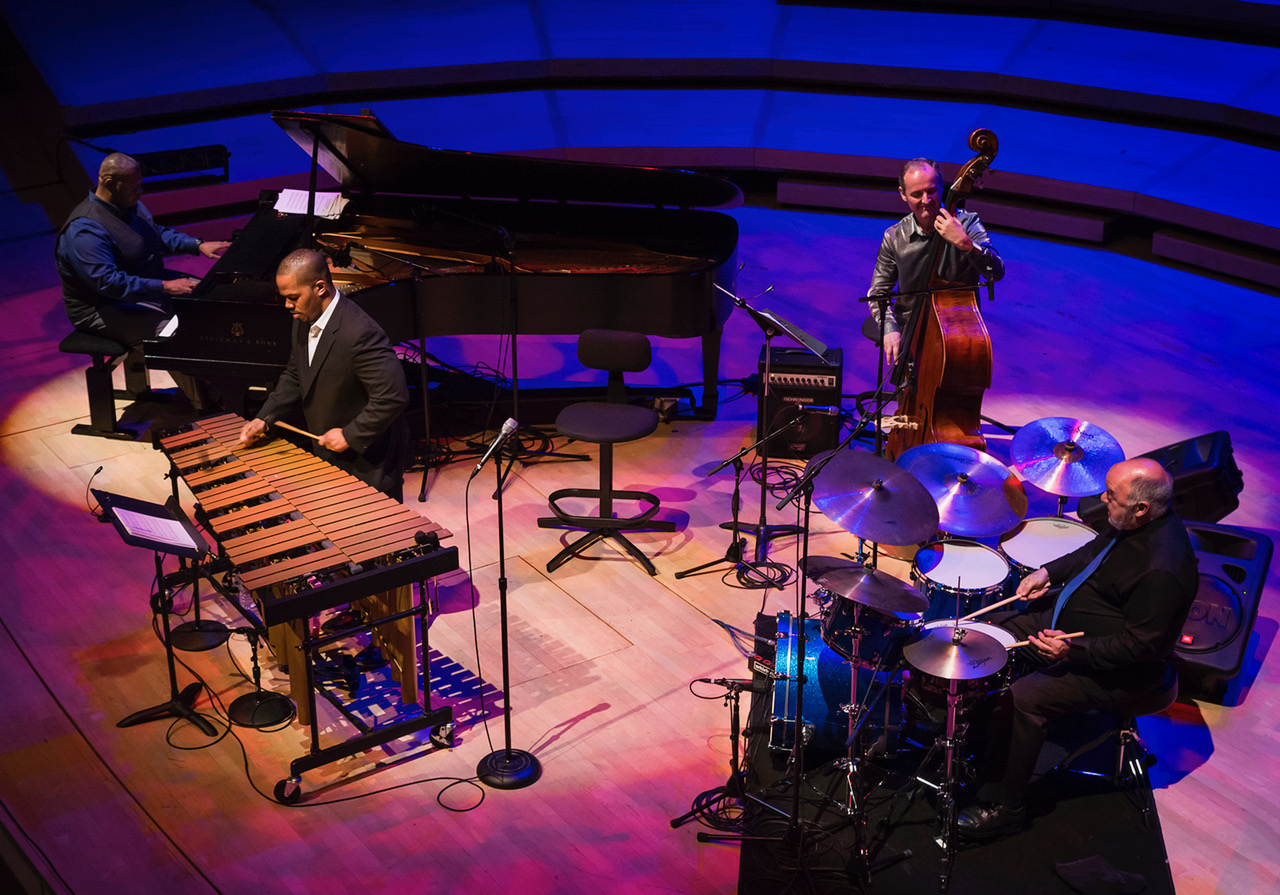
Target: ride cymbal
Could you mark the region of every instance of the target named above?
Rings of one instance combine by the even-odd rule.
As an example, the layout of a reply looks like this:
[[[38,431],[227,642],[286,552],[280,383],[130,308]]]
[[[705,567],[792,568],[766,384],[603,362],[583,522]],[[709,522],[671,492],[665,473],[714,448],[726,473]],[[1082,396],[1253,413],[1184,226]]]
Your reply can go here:
[[[1024,477],[1048,493],[1066,497],[1094,496],[1105,491],[1105,475],[1113,465],[1125,459],[1124,452],[1116,440],[1104,430],[1086,421],[1063,417],[1047,417],[1025,424],[1013,436],[1010,449],[1014,468]]]
[[[932,537],[938,529],[938,507],[930,493],[915,476],[888,460],[866,452],[844,450],[833,453],[825,452],[814,457],[809,463],[826,463],[814,479],[814,502],[823,513],[847,531],[868,540],[893,545],[915,544]]]
[[[897,460],[898,465],[910,472],[925,486],[937,503],[940,518],[939,527],[945,532],[964,537],[991,537],[1003,534],[1017,525],[1025,516],[1028,506],[1025,489],[1016,476],[995,457],[965,445],[946,443],[927,443],[906,450]]]

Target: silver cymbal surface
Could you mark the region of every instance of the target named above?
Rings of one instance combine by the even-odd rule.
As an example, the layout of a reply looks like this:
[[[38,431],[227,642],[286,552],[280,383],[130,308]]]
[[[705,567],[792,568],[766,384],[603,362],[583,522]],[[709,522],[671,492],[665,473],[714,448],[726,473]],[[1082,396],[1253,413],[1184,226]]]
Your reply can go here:
[[[1014,435],[1010,447],[1013,466],[1025,478],[1049,493],[1066,497],[1097,496],[1105,490],[1105,475],[1113,465],[1126,458],[1118,442],[1106,431],[1086,421],[1063,417],[1047,417],[1024,425]]]

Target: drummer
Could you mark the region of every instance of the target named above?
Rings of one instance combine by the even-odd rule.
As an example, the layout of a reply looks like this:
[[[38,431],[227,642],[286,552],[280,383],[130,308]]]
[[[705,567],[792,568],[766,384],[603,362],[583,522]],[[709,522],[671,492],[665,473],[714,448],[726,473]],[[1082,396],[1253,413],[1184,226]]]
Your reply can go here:
[[[1158,463],[1147,458],[1117,462],[1107,473],[1104,500],[1109,527],[1083,547],[1032,572],[1018,586],[1017,595],[1025,600],[1040,597],[1053,585],[1065,585],[1059,598],[1042,600],[1032,611],[994,614],[990,619],[1031,644],[1025,650],[1040,668],[1015,680],[997,699],[989,719],[986,744],[980,764],[977,803],[958,814],[958,833],[968,839],[990,839],[1022,829],[1026,822],[1024,796],[1045,739],[1045,727],[1051,719],[1097,709],[1121,711],[1166,690],[1176,693],[1176,677],[1170,660],[1198,588],[1195,554],[1182,521],[1170,511],[1173,479]],[[1080,636],[1058,639],[1067,632],[1083,632]]]

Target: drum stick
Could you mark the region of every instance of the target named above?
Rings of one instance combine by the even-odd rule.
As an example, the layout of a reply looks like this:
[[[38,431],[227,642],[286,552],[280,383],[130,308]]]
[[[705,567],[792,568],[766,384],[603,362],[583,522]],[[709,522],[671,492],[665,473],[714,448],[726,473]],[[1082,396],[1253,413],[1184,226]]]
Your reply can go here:
[[[277,421],[270,425],[281,428],[310,438],[319,442],[321,436],[314,434],[302,429],[281,421]]]
[[[990,605],[979,609],[969,615],[959,618],[961,622],[967,621],[987,612],[999,608],[1012,602],[1024,598],[1018,595],[1014,595]]]
[[[1085,635],[1083,631],[1079,631],[1072,633],[1059,635],[1055,635],[1053,639],[1065,640]],[[1013,649],[1030,645],[1030,640],[1024,640],[1008,645],[1007,649]]]

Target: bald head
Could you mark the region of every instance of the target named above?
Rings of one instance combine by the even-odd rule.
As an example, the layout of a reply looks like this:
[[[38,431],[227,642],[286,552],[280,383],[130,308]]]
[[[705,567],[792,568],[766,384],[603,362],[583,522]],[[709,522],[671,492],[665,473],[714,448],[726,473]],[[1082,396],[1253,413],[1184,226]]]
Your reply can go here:
[[[105,157],[100,166],[95,196],[122,209],[131,208],[137,204],[142,192],[142,172],[140,164],[134,159],[122,153],[111,153]]]
[[[1137,529],[1169,512],[1172,497],[1173,483],[1171,475],[1157,462],[1148,458],[1136,458],[1119,462],[1110,468],[1106,477],[1106,490],[1101,497],[1108,510],[1108,522],[1118,530]]]

